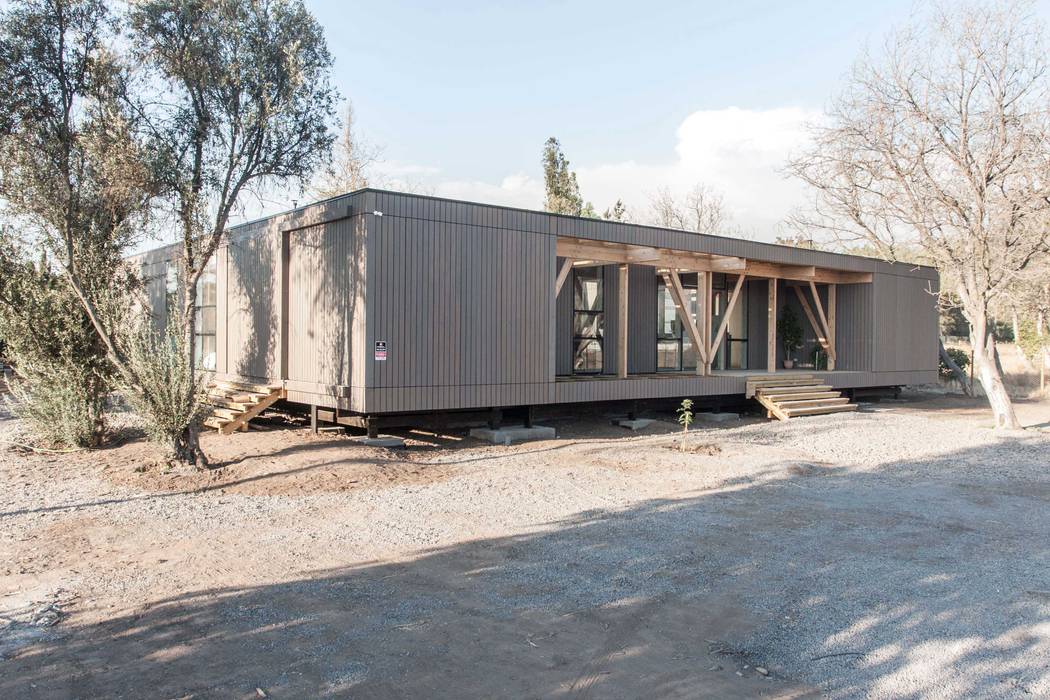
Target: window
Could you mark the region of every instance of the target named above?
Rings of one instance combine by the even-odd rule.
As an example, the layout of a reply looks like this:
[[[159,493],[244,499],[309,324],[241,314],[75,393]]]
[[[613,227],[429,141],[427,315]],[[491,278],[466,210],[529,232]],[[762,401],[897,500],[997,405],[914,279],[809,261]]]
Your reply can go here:
[[[721,346],[716,349],[713,365],[714,369],[746,369],[748,352],[748,281],[745,281],[732,314],[729,319]],[[736,278],[723,274],[715,274],[712,279],[712,328],[717,329],[721,323],[731,294],[736,282]]]
[[[195,353],[197,366],[204,370],[216,370],[216,263],[213,256],[199,278],[196,291],[195,310],[196,315],[195,330]]]
[[[603,359],[604,307],[604,269],[599,266],[573,268],[573,297],[574,301],[573,326],[573,373],[601,373],[604,367]]]
[[[697,357],[692,341],[691,335],[687,332],[679,317],[672,293],[661,280],[657,293],[657,371],[678,371],[686,369],[696,369]],[[680,277],[691,317],[695,321],[697,312],[697,276],[693,274],[685,274]]]

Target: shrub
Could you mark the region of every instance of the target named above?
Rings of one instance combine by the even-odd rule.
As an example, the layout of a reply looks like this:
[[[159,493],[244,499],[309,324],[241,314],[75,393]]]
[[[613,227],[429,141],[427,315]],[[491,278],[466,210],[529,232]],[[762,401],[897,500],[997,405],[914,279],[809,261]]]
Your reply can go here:
[[[947,353],[965,374],[970,362],[970,355],[965,351],[958,348],[946,348]],[[954,379],[954,374],[942,358],[939,361],[939,374],[942,379]]]
[[[36,438],[52,446],[93,446],[99,444],[104,434],[104,403],[113,385],[113,369],[99,340],[80,304],[64,279],[52,271],[46,261],[29,262],[19,254],[20,247],[14,239],[0,232],[0,336],[4,336],[6,358],[15,366],[16,376],[11,382],[12,399],[10,407],[14,414],[21,417]]]
[[[127,331],[125,340],[127,359],[131,372],[139,386],[133,387],[123,383],[122,392],[133,409],[143,420],[147,437],[161,447],[169,458],[183,458],[188,448],[183,438],[187,427],[198,428],[206,412],[203,400],[205,378],[201,375],[191,372],[186,362],[186,340],[179,330],[183,325],[173,318],[163,332],[157,332],[149,316],[143,315],[135,320]]]

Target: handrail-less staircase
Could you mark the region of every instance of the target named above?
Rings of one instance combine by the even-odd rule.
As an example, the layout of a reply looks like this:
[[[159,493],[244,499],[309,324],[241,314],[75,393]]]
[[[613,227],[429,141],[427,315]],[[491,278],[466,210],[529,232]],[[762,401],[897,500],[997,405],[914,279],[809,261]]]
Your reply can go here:
[[[854,411],[858,408],[839,392],[812,375],[798,374],[771,374],[748,377],[746,384],[746,397],[756,399],[767,411],[768,417],[787,420],[793,417],[806,416]]]
[[[211,413],[202,423],[207,427],[217,429],[220,434],[230,434],[238,430],[248,430],[248,422],[279,400],[285,398],[286,394],[283,385],[262,385],[230,380],[216,380],[208,384],[207,401],[211,408]]]

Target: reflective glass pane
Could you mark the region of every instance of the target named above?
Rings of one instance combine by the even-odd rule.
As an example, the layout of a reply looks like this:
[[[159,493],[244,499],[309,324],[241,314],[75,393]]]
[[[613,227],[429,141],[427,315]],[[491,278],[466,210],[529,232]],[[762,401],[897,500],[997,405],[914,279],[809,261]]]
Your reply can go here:
[[[680,353],[679,341],[675,340],[659,340],[657,343],[657,368],[663,370],[676,370],[681,369],[679,352]]]
[[[575,371],[580,372],[601,372],[603,367],[602,350],[602,345],[600,340],[592,339],[582,339],[577,341],[574,353],[574,361],[573,366]]]
[[[688,337],[683,337],[682,344],[683,349],[682,354],[682,369],[695,369],[698,362],[698,357],[691,339]]]
[[[578,310],[603,311],[603,271],[601,267],[595,266],[574,268],[574,308]]]
[[[603,327],[604,315],[601,313],[594,313],[578,312],[574,314],[574,324],[573,333],[574,337],[601,338],[603,335]]]
[[[747,341],[733,341],[729,343],[729,365],[728,369],[747,369],[747,363],[748,345]]]

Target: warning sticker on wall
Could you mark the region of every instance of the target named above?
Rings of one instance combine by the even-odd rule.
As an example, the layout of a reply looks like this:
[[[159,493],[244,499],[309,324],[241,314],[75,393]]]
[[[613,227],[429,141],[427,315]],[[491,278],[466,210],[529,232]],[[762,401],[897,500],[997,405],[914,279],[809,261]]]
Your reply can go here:
[[[375,341],[375,360],[380,361],[386,361],[387,357],[387,341]]]

